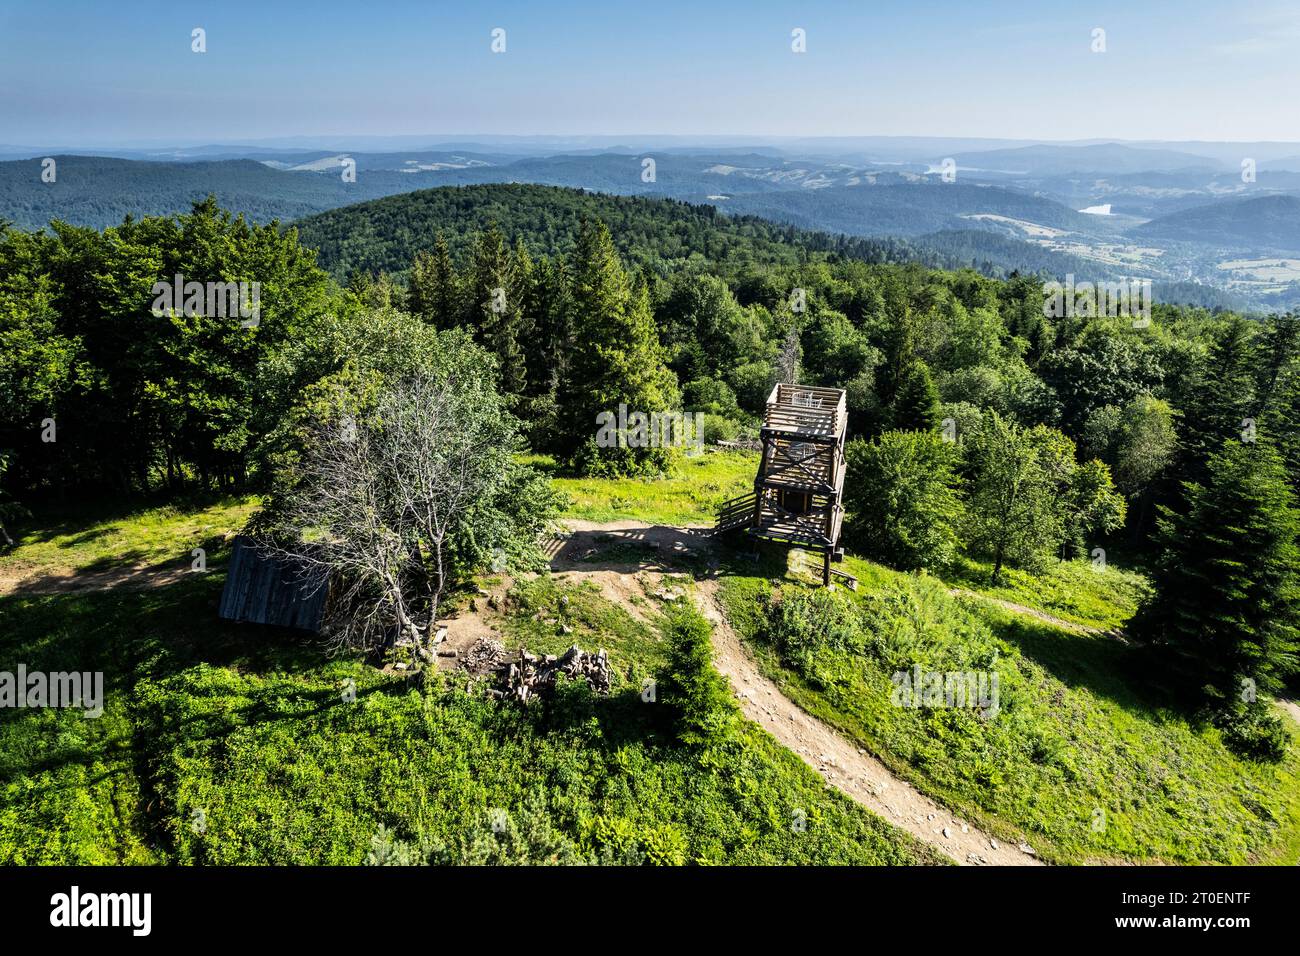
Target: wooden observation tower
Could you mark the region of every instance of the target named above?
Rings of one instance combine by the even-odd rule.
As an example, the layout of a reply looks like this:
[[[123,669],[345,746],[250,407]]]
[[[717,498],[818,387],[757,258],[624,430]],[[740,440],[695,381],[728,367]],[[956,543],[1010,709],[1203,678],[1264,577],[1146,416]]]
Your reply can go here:
[[[853,580],[849,575],[831,569],[832,562],[842,560],[843,552],[839,545],[843,514],[842,495],[845,471],[846,397],[842,389],[777,383],[767,400],[761,433],[762,455],[752,493],[726,502],[719,510],[715,534],[744,533],[751,537],[821,552],[824,560],[823,584],[829,587],[833,573]]]

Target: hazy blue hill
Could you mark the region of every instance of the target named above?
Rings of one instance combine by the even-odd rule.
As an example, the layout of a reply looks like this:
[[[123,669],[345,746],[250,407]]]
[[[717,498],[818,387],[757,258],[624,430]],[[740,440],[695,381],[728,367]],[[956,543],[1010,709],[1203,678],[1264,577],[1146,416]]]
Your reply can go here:
[[[1294,251],[1300,250],[1300,198],[1290,195],[1278,194],[1245,199],[1231,199],[1190,208],[1155,219],[1132,230],[1132,235],[1152,240],[1194,242],[1219,247],[1239,247],[1257,251],[1267,249]]]
[[[0,216],[26,229],[41,228],[54,219],[99,228],[120,222],[125,215],[175,214],[188,211],[192,202],[213,193],[223,207],[243,212],[253,221],[290,220],[361,201],[438,186],[509,182],[525,182],[626,194],[700,197],[717,190],[724,177],[705,172],[711,160],[692,156],[658,155],[655,182],[642,182],[641,155],[618,154],[517,158],[501,154],[436,150],[404,153],[280,153],[271,161],[285,168],[250,159],[189,162],[135,160],[100,156],[56,155],[58,179],[52,184],[42,183],[40,158],[0,162]],[[781,187],[763,180],[736,178],[727,188],[767,192]],[[345,184],[335,157],[345,154],[357,162],[357,181]],[[316,163],[321,171],[300,171],[288,167]],[[409,171],[423,165],[443,168]]]
[[[1205,156],[1171,150],[1139,148],[1116,143],[1085,146],[1057,146],[1041,145],[961,153],[955,157],[959,166],[1032,175],[1064,174],[1073,172],[1116,173],[1197,169],[1218,170],[1221,164]]]
[[[98,157],[56,156],[57,182],[42,183],[40,159],[0,163],[0,215],[27,229],[42,228],[54,219],[99,228],[120,223],[126,215],[165,215],[188,211],[192,202],[214,193],[222,207],[241,212],[254,221],[288,220],[354,202],[435,185],[433,173],[410,174],[388,171],[374,171],[358,176],[355,183],[343,183],[341,173],[304,173],[279,171],[253,159],[190,163],[146,162]]]

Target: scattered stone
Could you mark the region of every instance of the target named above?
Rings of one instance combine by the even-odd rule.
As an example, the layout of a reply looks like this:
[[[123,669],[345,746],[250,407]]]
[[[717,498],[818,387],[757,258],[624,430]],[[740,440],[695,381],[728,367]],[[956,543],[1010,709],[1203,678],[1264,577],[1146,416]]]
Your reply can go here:
[[[942,827],[942,834],[944,838],[949,839],[951,838],[951,830],[947,827]]]
[[[505,658],[504,648],[498,641],[481,636],[465,653],[462,662],[463,668],[473,674],[483,674],[495,670],[501,665]]]
[[[611,672],[606,653],[603,649],[594,654],[586,653],[574,644],[562,656],[548,655],[541,657],[531,654],[521,647],[517,659],[500,665],[496,669],[498,684],[491,692],[495,697],[512,697],[525,705],[533,697],[549,695],[554,689],[561,673],[571,679],[584,679],[596,693],[608,694],[610,690]]]
[[[1036,851],[1029,845],[1027,843],[1021,842],[1018,848],[1021,852],[1032,857],[1036,855]]]
[[[408,669],[408,664],[405,662],[398,662],[394,664],[394,669],[400,671],[404,671]]]
[[[445,626],[439,626],[435,632],[433,643],[435,645],[442,643],[446,640],[448,633],[448,628]]]
[[[998,842],[994,839],[990,839],[990,846],[992,850],[996,851],[1000,849]]]

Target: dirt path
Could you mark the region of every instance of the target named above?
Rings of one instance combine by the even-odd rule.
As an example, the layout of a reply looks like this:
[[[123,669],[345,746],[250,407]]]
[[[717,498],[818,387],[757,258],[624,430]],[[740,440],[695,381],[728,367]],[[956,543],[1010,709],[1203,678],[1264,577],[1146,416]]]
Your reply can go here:
[[[883,818],[937,848],[959,863],[975,865],[1035,865],[1041,862],[1019,848],[989,836],[940,805],[897,776],[880,761],[786,698],[772,681],[764,677],[723,614],[716,598],[717,581],[704,581],[700,588],[700,611],[714,626],[715,665],[730,681],[740,701],[743,712],[814,769],[830,784]]]
[[[1111,633],[1102,628],[1072,622],[1055,616],[1037,609],[963,588],[949,588],[949,594],[960,597],[971,597],[1000,607],[1011,612],[1032,617],[1050,625],[1078,634],[1096,634]]]
[[[1300,704],[1291,700],[1282,698],[1278,698],[1277,702],[1291,717],[1300,726]]]
[[[141,564],[90,571],[60,569],[48,570],[16,570],[0,567],[0,596],[11,594],[38,595],[64,594],[122,589],[127,590],[141,590],[173,584],[191,572],[188,559],[165,565],[151,565]]]
[[[888,821],[938,849],[962,865],[1038,865],[1042,862],[1018,847],[996,839],[952,813],[891,772],[884,764],[787,699],[773,682],[764,677],[727,620],[718,600],[716,579],[704,579],[695,590],[701,613],[714,625],[714,655],[717,668],[729,679],[745,713],[840,791]],[[671,571],[674,556],[698,554],[712,546],[706,529],[651,526],[635,521],[600,523],[569,521],[570,535],[552,557],[552,570],[594,581],[613,600],[624,601],[623,585],[609,585],[609,571],[616,571],[615,577],[638,571]],[[613,565],[593,559],[605,548],[616,551]]]

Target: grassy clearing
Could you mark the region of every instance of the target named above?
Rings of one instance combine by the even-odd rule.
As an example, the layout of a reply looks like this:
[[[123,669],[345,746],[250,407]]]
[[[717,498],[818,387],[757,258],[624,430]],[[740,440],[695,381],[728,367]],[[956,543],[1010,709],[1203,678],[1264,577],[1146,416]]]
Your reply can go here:
[[[0,863],[356,863],[364,861],[381,827],[404,842],[453,848],[451,859],[463,859],[467,833],[491,836],[489,813],[498,808],[513,817],[539,805],[556,845],[583,858],[673,863],[937,863],[936,854],[825,786],[818,776],[756,728],[746,725],[720,751],[701,753],[679,746],[661,725],[660,713],[629,686],[602,700],[575,686],[550,705],[520,710],[465,691],[463,680],[389,678],[355,660],[330,660],[286,631],[221,623],[214,616],[222,578],[213,573],[147,591],[0,597],[0,668],[103,670],[108,702],[104,718],[89,721],[74,711],[0,710]],[[521,592],[509,629],[531,641],[542,638],[533,614],[568,594],[567,619],[585,640],[609,646],[625,672],[653,669],[662,658],[660,638],[584,589],[556,589],[546,578]],[[807,816],[804,833],[791,826],[798,810]]]
[[[526,647],[534,653],[559,654],[575,644],[589,651],[605,649],[616,675],[622,681],[614,688],[631,687],[641,690],[643,680],[666,663],[666,645],[660,629],[635,618],[625,609],[605,600],[594,583],[562,584],[546,574],[535,578],[516,582],[508,596],[510,611],[505,620],[504,637],[508,648]]]
[[[1079,635],[971,598],[953,598],[938,579],[900,574],[850,557],[846,568],[863,582],[857,595],[841,592],[854,606],[862,627],[857,641],[838,636],[820,642],[795,665],[776,645],[767,607],[808,590],[809,573],[788,574],[779,560],[758,568],[738,562],[721,589],[731,620],[756,653],[764,670],[800,705],[858,741],[923,790],[998,834],[1024,833],[1044,858],[1065,863],[1114,858],[1218,863],[1295,862],[1300,853],[1300,739],[1282,765],[1261,765],[1237,758],[1224,747],[1216,730],[1191,723],[1143,674],[1136,649],[1103,635]],[[895,707],[891,676],[918,663],[927,671],[997,671],[1001,709],[987,721],[967,709]]]
[[[1109,565],[1103,570],[1095,569],[1089,560],[1057,561],[1045,573],[1036,575],[1015,569],[1003,569],[1003,583],[997,586],[990,585],[991,563],[963,558],[955,569],[945,576],[949,584],[981,594],[1033,608],[1071,622],[1105,630],[1121,629],[1131,617],[1150,588],[1146,576]]]
[[[189,505],[125,506],[106,515],[102,508],[91,514],[82,509],[56,511],[22,527],[16,548],[0,557],[0,570],[6,578],[100,572],[148,565],[190,567],[192,548],[204,546],[210,559],[225,548],[227,537],[241,529],[260,501],[255,497],[243,495]]]
[[[660,478],[630,479],[574,478],[558,475],[552,458],[538,455],[528,456],[527,461],[552,474],[555,486],[571,498],[565,517],[602,522],[621,520],[641,520],[649,523],[680,526],[713,524],[718,504],[752,490],[757,453],[709,449],[698,457],[681,456],[673,474]]]

